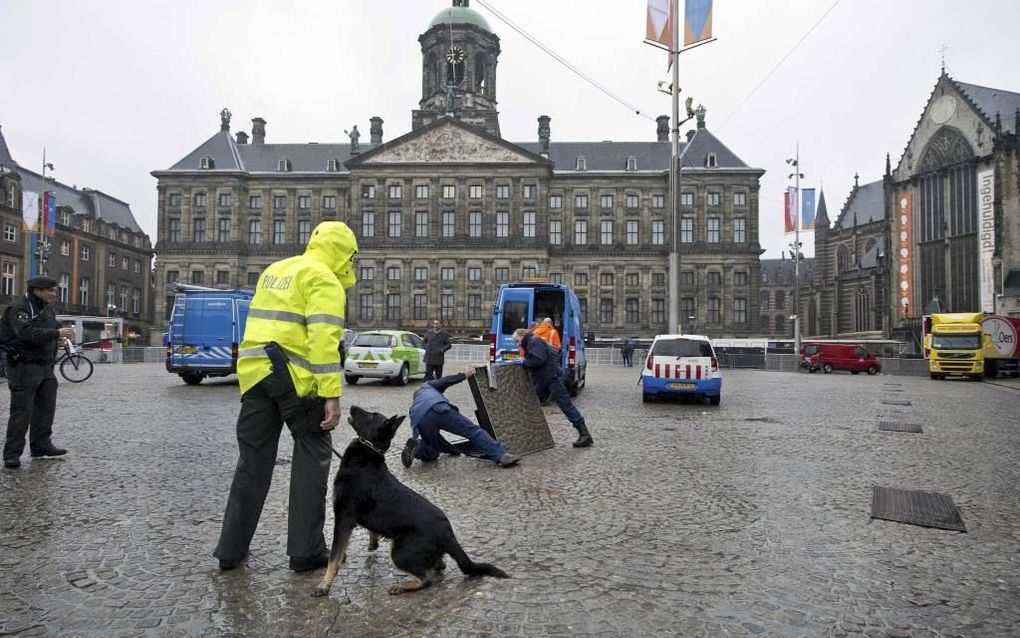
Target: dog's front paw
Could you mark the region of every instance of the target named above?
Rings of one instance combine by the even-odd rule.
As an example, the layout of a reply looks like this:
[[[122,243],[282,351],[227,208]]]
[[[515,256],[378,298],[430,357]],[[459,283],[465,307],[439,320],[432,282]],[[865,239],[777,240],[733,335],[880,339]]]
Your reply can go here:
[[[399,586],[395,585],[388,590],[389,595],[400,595],[406,593],[407,591]]]
[[[313,597],[321,597],[328,596],[330,589],[329,587],[318,586],[309,594]]]

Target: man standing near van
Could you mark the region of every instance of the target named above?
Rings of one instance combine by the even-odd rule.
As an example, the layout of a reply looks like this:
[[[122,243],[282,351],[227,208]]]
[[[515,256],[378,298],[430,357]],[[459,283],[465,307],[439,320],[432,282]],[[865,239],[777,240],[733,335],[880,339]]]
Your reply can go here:
[[[445,354],[452,346],[451,338],[447,332],[443,331],[439,320],[433,320],[431,329],[426,334],[424,339],[426,372],[423,380],[439,380],[443,375],[443,368],[445,361]]]
[[[346,307],[346,290],[356,283],[354,260],[358,249],[355,235],[345,223],[327,220],[316,227],[303,254],[273,263],[262,273],[251,301],[237,367],[241,393],[241,408],[236,427],[239,456],[227,503],[220,538],[214,553],[222,570],[235,569],[246,557],[270,487],[283,423],[289,428],[294,442],[289,501],[287,550],[291,570],[302,572],[325,566],[329,558],[323,532],[327,486],[332,453],[330,432],[340,423],[340,346]]]
[[[513,332],[513,339],[526,352],[522,364],[528,369],[539,397],[548,395],[558,406],[578,432],[578,438],[572,445],[576,448],[590,447],[594,442],[586,426],[585,420],[572,401],[561,377],[559,359],[546,342],[526,329],[522,328]]]

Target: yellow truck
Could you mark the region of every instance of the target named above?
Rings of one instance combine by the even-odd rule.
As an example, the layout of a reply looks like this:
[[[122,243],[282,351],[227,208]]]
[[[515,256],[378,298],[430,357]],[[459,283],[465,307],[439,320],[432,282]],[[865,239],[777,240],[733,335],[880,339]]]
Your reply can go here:
[[[966,376],[977,381],[983,377],[985,364],[984,345],[985,339],[982,330],[983,313],[943,313],[930,315],[930,323],[925,321],[925,350],[928,355],[930,378],[935,379],[943,379],[951,375]]]

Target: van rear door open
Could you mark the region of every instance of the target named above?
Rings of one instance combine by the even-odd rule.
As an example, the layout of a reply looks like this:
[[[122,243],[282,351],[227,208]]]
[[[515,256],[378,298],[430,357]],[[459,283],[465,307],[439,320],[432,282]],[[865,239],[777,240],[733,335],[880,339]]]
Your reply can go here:
[[[520,328],[527,328],[533,319],[534,295],[534,288],[506,288],[501,296],[499,307],[495,308],[494,326],[499,328],[494,334],[496,339],[495,350],[495,358],[496,362],[518,358],[518,348],[512,337],[513,332]]]

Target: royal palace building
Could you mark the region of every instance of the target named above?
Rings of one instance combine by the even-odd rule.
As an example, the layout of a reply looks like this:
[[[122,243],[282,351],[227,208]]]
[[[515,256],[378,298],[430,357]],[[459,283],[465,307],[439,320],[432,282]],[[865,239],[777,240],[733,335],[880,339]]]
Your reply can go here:
[[[68,185],[28,169],[14,160],[0,131],[0,215],[4,234],[0,242],[0,307],[6,307],[15,298],[25,294],[28,279],[38,274],[48,275],[58,281],[57,314],[78,317],[119,317],[122,321],[126,343],[143,344],[152,341],[152,247],[148,237],[139,226],[128,204],[99,190]],[[36,233],[24,229],[23,193],[41,193],[45,191],[56,199],[54,222]],[[160,320],[155,339],[163,329]]]
[[[551,117],[538,116],[536,140],[512,143],[501,138],[497,106],[497,67],[501,42],[484,18],[463,0],[456,0],[439,13],[419,38],[422,53],[421,100],[413,111],[411,132],[384,142],[382,119],[371,117],[368,144],[354,128],[347,143],[267,143],[267,120],[255,117],[251,132],[230,132],[231,113],[223,109],[219,131],[168,169],[151,173],[158,179],[157,316],[166,317],[176,281],[223,288],[253,286],[268,263],[302,252],[312,228],[322,220],[344,220],[359,237],[359,282],[348,294],[347,325],[357,329],[384,328],[424,329],[427,321],[437,317],[452,331],[466,336],[487,333],[492,305],[499,284],[534,277],[570,284],[581,301],[586,328],[600,336],[651,335],[668,330],[668,259],[672,234],[668,171],[670,154],[668,117],[660,115],[648,142],[556,142]],[[693,317],[699,332],[717,336],[759,335],[759,289],[758,190],[762,170],[749,167],[707,129],[704,108],[697,109],[697,127],[683,139],[679,237],[681,317]]]

